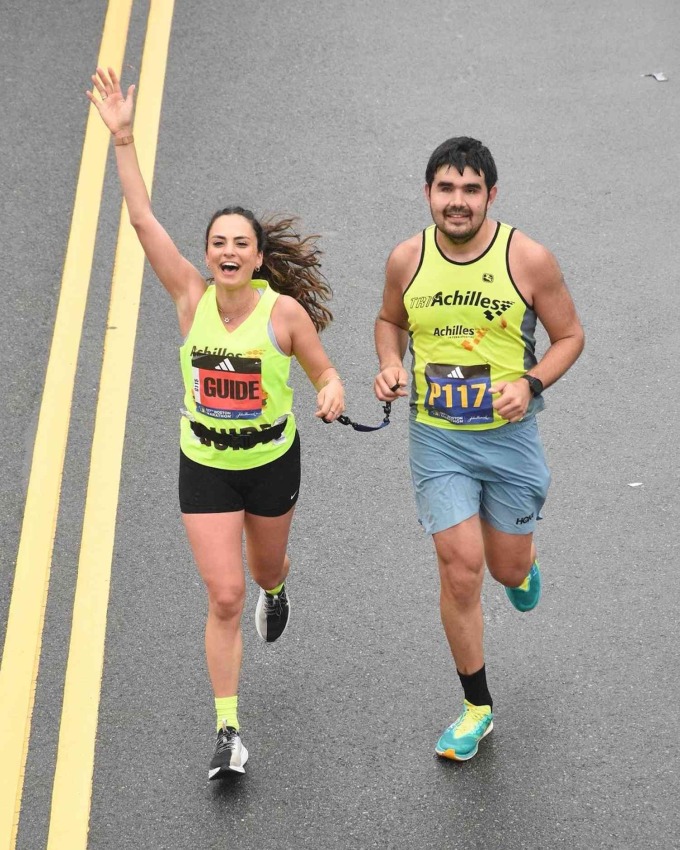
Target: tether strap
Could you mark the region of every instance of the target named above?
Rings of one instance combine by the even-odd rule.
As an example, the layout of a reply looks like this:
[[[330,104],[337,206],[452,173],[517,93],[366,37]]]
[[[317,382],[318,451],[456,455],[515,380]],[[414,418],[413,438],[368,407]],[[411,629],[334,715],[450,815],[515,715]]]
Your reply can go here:
[[[281,436],[287,424],[287,420],[275,426],[261,431],[228,433],[209,428],[195,421],[190,421],[190,427],[194,433],[202,442],[206,441],[214,443],[216,448],[227,448],[249,449],[258,444],[271,442]]]
[[[383,428],[390,424],[391,406],[391,402],[388,401],[383,405],[384,417],[383,421],[378,426],[369,426],[354,422],[348,416],[342,415],[338,416],[336,421],[337,421],[344,425],[350,425],[355,431],[364,432],[370,432],[382,429]],[[325,419],[322,420],[327,424],[331,424],[331,422]]]

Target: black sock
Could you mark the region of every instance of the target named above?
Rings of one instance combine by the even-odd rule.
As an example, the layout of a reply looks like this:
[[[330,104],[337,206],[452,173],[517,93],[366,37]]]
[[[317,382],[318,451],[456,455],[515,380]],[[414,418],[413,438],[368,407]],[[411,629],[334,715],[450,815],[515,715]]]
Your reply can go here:
[[[465,699],[472,704],[477,706],[488,705],[493,709],[493,702],[488,688],[486,679],[485,666],[482,666],[482,668],[476,672],[469,675],[458,673],[464,691]]]

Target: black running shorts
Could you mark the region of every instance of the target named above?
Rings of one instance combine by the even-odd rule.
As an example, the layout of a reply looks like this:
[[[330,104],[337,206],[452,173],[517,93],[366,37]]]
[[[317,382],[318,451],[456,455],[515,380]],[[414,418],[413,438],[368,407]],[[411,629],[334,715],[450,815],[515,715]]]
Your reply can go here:
[[[182,513],[214,513],[231,512],[243,510],[254,515],[269,517],[280,516],[288,512],[297,501],[301,478],[300,441],[298,433],[286,454],[267,464],[246,470],[225,470],[203,465],[190,459],[180,451],[179,481],[179,500]]]

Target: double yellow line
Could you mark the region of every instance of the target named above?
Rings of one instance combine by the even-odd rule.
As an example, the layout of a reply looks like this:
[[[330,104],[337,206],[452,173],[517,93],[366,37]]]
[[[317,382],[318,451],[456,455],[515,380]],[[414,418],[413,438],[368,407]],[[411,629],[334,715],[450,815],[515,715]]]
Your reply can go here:
[[[0,674],[0,850],[13,850],[16,843],[41,646],[71,406],[98,221],[109,140],[109,134],[92,106],[87,126],[59,300],[35,442]],[[86,500],[47,845],[48,850],[84,850],[87,844],[95,743],[121,462],[144,259],[123,205],[116,252]],[[174,0],[151,0],[142,60],[134,131],[139,161],[147,186],[151,188]],[[133,0],[110,0],[105,21],[98,63],[121,70]]]

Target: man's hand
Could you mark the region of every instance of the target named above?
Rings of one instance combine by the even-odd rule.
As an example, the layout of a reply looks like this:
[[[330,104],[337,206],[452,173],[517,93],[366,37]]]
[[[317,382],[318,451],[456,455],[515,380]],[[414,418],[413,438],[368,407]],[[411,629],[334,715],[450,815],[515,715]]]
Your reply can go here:
[[[408,383],[408,376],[406,370],[400,365],[398,366],[392,366],[382,369],[376,377],[374,383],[374,390],[377,397],[381,402],[393,401],[397,398],[407,396],[407,391],[405,388]]]
[[[522,420],[528,408],[531,398],[531,390],[528,383],[525,379],[521,378],[512,382],[499,382],[491,386],[488,390],[494,395],[498,394],[498,398],[494,399],[493,406],[500,416],[510,422],[517,422]]]

